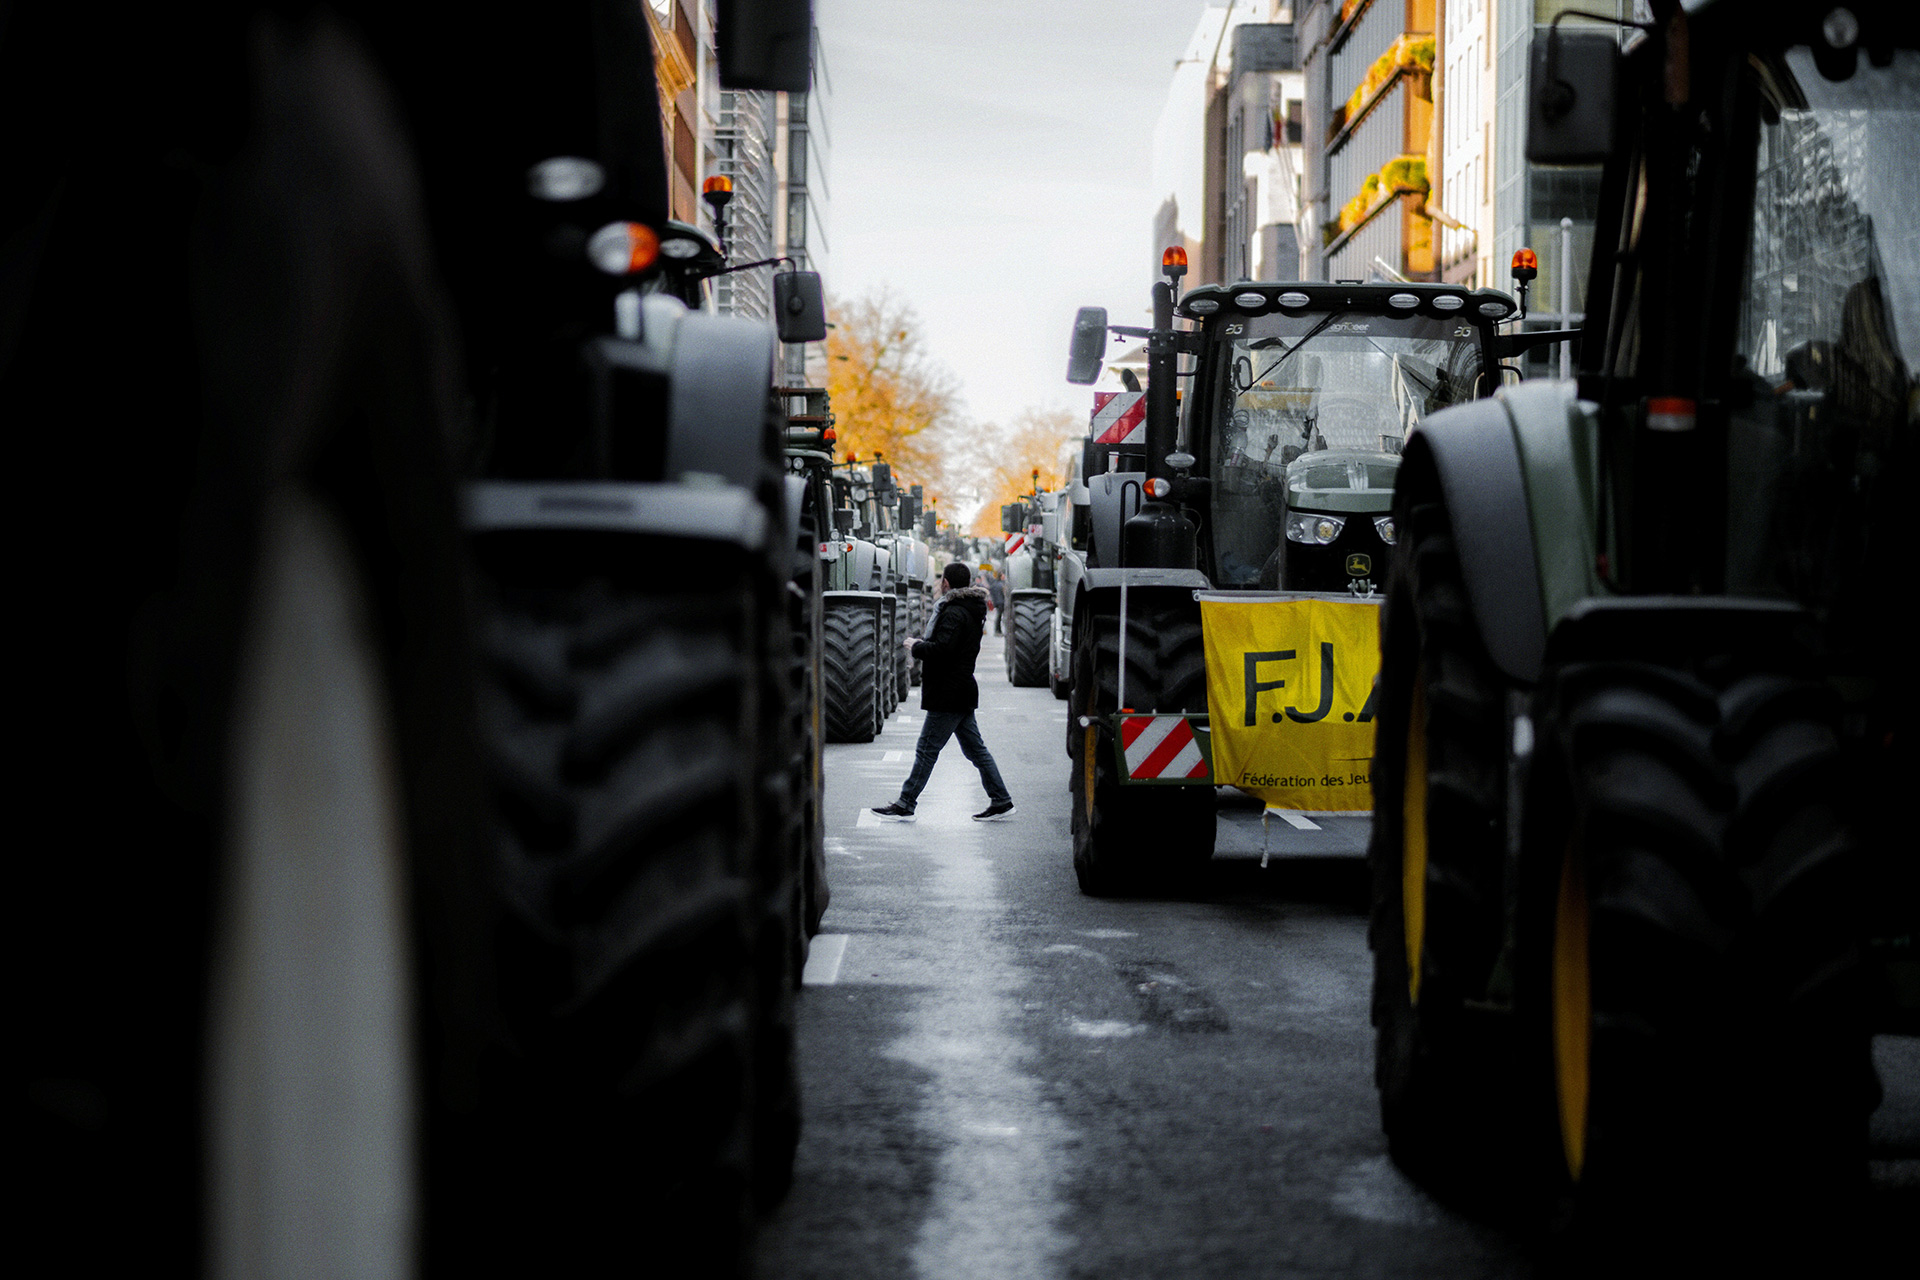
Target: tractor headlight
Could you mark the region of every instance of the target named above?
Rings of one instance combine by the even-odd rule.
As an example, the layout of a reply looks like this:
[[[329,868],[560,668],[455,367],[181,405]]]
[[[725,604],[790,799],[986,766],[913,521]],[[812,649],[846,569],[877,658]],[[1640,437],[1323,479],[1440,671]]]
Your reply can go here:
[[[1287,516],[1286,535],[1289,540],[1308,545],[1328,545],[1338,538],[1344,527],[1345,519],[1337,516],[1294,512]]]
[[[1388,515],[1375,517],[1373,523],[1377,533],[1383,543],[1393,546],[1396,542],[1396,528],[1392,517]]]

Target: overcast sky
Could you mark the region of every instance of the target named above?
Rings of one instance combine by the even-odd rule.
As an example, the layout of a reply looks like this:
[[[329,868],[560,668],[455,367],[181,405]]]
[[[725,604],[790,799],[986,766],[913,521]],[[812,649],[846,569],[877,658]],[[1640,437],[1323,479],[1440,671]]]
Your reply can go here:
[[[827,289],[852,298],[884,284],[913,304],[924,324],[932,353],[958,376],[969,417],[1002,423],[1027,406],[1088,409],[1088,390],[1067,385],[1063,377],[1073,314],[1079,305],[1106,305],[1116,322],[1141,322],[1153,277],[1151,135],[1175,67],[1205,5],[1203,0],[967,0],[917,4],[908,0],[815,0],[832,97],[824,104],[830,136]]]

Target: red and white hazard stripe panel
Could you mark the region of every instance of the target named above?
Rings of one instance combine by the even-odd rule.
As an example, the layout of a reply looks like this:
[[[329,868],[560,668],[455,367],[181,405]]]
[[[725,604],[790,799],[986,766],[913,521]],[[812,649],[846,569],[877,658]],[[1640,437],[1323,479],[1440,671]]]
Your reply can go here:
[[[1207,776],[1208,764],[1200,749],[1190,722],[1184,716],[1164,715],[1124,716],[1121,721],[1121,742],[1129,779],[1136,781],[1160,779],[1201,779]]]
[[[1007,536],[1004,551],[1009,555],[1016,553],[1023,547],[1026,540],[1026,535],[1022,533]]]
[[[1096,442],[1110,444],[1145,444],[1144,420],[1146,409],[1144,392],[1095,392],[1092,416],[1092,431]]]

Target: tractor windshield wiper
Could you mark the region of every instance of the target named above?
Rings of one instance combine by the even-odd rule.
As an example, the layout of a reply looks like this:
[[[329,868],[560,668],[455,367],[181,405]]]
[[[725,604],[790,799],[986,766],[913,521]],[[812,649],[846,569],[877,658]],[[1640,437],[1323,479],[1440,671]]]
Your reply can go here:
[[[1289,348],[1270,366],[1255,378],[1253,385],[1257,386],[1278,371],[1290,357],[1297,353],[1321,332],[1346,313],[1342,311],[1334,311],[1329,313],[1301,337],[1299,341]]]

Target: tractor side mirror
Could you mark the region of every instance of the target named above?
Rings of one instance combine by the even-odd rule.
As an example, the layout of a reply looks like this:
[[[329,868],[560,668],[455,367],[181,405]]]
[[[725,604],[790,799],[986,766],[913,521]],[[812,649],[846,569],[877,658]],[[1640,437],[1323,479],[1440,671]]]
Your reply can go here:
[[[1001,507],[1002,529],[1003,533],[1013,533],[1021,531],[1025,526],[1025,514],[1024,503],[1005,504]]]
[[[811,0],[718,0],[715,19],[721,82],[725,88],[805,93],[811,89],[811,34],[813,27]]]
[[[1530,162],[1546,164],[1600,164],[1613,152],[1621,57],[1615,37],[1611,32],[1562,33],[1556,25],[1534,35],[1531,49],[1527,157]]]
[[[1071,383],[1088,386],[1099,377],[1107,340],[1107,311],[1103,308],[1089,307],[1079,309],[1076,316],[1071,343],[1066,379]]]
[[[821,276],[816,272],[789,271],[776,274],[773,278],[774,308],[779,339],[784,343],[798,343],[824,341],[827,335],[827,325]]]
[[[850,507],[835,508],[834,515],[834,522],[836,530],[842,534],[851,533],[855,527],[856,512]]]

